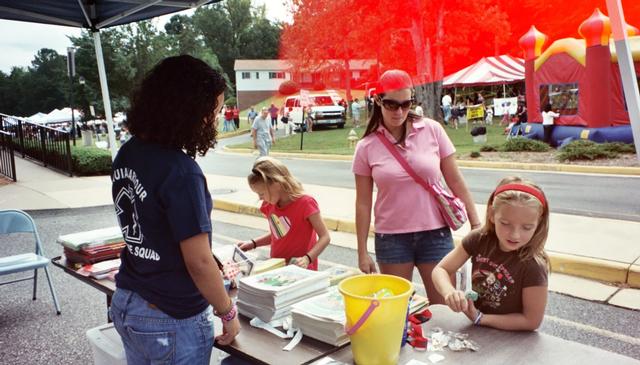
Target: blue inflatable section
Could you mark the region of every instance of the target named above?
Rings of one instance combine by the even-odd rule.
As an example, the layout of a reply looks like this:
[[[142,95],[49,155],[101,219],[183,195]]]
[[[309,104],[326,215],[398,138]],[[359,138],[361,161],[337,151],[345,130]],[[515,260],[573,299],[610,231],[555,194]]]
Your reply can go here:
[[[551,138],[552,142],[555,146],[566,144],[567,141],[585,139],[593,141],[597,143],[620,142],[630,144],[634,144],[631,125],[626,126],[599,128],[587,128],[576,126],[556,126],[553,130]],[[520,132],[524,137],[532,139],[543,140],[544,136],[544,132],[542,124],[538,123],[529,123],[520,127]],[[512,136],[519,131],[512,129]]]

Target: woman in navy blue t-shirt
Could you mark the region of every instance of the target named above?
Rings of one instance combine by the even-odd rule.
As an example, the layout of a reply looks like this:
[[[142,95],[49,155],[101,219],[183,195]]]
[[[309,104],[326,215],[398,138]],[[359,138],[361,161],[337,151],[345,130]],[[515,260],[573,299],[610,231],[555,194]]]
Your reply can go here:
[[[204,155],[216,142],[217,116],[223,104],[226,85],[222,76],[202,61],[190,56],[165,58],[151,70],[134,93],[127,120],[129,130],[133,137],[121,147],[113,164],[112,179],[112,192],[116,213],[126,244],[121,257],[122,263],[116,279],[116,290],[113,296],[110,311],[111,318],[124,344],[128,365],[160,362],[168,364],[209,364],[214,338],[213,313],[222,319],[224,333],[215,339],[222,344],[231,344],[240,329],[236,308],[226,292],[220,271],[211,252],[211,199],[204,174],[194,159],[196,154]]]

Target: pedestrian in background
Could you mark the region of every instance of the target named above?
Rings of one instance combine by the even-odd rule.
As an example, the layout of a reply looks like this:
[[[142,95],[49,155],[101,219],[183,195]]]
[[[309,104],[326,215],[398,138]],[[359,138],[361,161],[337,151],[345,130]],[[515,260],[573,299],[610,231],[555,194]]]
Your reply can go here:
[[[214,343],[214,314],[222,319],[222,332],[215,340],[222,345],[229,345],[240,331],[236,307],[226,292],[221,272],[213,257],[211,249],[211,221],[212,201],[204,174],[195,160],[196,153],[203,156],[215,145],[217,134],[217,114],[224,102],[225,81],[221,74],[199,59],[183,55],[162,60],[149,72],[133,95],[127,121],[127,125],[133,137],[121,147],[113,163],[111,178],[115,212],[127,246],[122,252],[120,269],[115,278],[116,289],[112,297],[109,314],[122,341],[128,364],[209,364]]]
[[[355,127],[359,127],[361,115],[362,106],[360,105],[359,100],[358,98],[355,98],[351,106],[352,113],[353,125]]]
[[[254,109],[253,105],[252,107],[251,105],[250,110],[247,115],[248,124],[251,126],[252,125],[254,120],[258,114]]]
[[[258,149],[260,156],[267,156],[272,146],[275,142],[274,130],[269,120],[269,110],[265,107],[263,107],[260,114],[255,118],[251,128],[251,134],[253,141],[254,148]]]
[[[442,97],[442,106],[444,118],[444,124],[447,126],[451,117],[451,109],[452,101],[451,97],[448,92]]]
[[[276,131],[277,129],[278,115],[279,109],[273,104],[272,103],[268,111],[271,118],[271,125]]]
[[[542,112],[544,137],[543,138],[545,143],[549,144],[551,147],[551,141],[552,133],[554,128],[555,118],[559,117],[560,114],[552,110],[552,105],[549,103],[544,106],[544,111]]]
[[[240,128],[240,111],[237,105],[236,104],[233,108],[233,117],[235,128],[236,130]]]
[[[233,120],[233,111],[230,105],[226,105],[224,116],[223,132],[235,131],[234,125],[235,127]]]
[[[417,267],[427,292],[430,303],[444,303],[444,299],[436,291],[431,278],[431,272],[438,262],[453,249],[453,240],[450,228],[442,217],[436,199],[412,178],[390,153],[380,137],[388,139],[402,156],[406,156],[412,168],[426,181],[444,180],[453,193],[465,202],[472,229],[479,227],[480,223],[471,195],[456,164],[455,148],[441,125],[435,121],[420,117],[411,111],[414,91],[410,76],[402,70],[388,70],[381,76],[377,93],[374,99],[373,113],[369,120],[364,135],[357,145],[353,161],[352,170],[355,176],[356,194],[356,227],[358,250],[358,265],[361,271],[368,273],[377,271],[375,265],[367,250],[367,242],[372,212],[374,184],[378,188],[374,210],[375,222],[375,252],[381,273],[399,276],[411,281],[413,270]]]

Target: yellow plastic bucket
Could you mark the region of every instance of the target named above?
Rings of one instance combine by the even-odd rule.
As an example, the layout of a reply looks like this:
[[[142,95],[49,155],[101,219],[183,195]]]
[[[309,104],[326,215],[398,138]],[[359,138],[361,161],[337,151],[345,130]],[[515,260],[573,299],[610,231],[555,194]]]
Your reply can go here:
[[[405,325],[409,298],[413,291],[412,283],[402,277],[380,274],[370,274],[351,277],[340,282],[339,289],[344,298],[346,317],[346,330],[350,337],[352,351],[355,363],[361,365],[386,365],[397,364]],[[386,288],[392,292],[392,296],[374,298],[372,294]]]

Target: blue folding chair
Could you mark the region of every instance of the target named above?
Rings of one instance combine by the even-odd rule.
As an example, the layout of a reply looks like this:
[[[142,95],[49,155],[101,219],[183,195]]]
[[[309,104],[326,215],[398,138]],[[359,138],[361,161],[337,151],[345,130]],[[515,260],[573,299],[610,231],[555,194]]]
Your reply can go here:
[[[35,241],[35,253],[27,253],[14,255],[6,257],[0,257],[0,276],[5,275],[32,270],[34,270],[33,276],[4,282],[0,282],[0,285],[9,284],[29,280],[34,280],[33,291],[33,300],[36,300],[37,278],[37,270],[43,268],[45,272],[50,290],[52,295],[57,315],[61,314],[55,290],[52,283],[47,266],[50,260],[44,256],[41,242],[33,219],[25,212],[18,210],[0,210],[0,235],[4,235],[14,233],[33,233]]]

